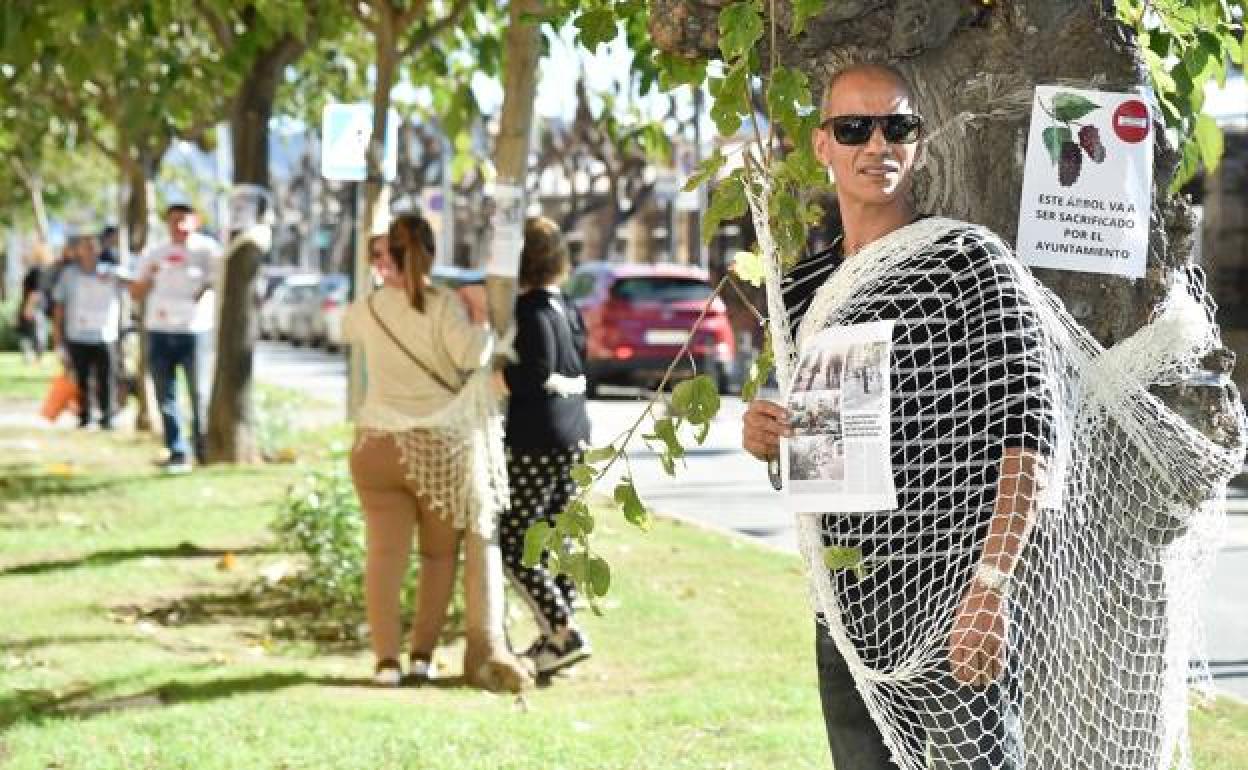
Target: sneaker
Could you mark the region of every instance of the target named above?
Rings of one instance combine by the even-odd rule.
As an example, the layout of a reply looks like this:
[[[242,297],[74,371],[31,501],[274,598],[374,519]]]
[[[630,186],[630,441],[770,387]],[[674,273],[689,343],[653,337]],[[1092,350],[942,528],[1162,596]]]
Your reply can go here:
[[[418,685],[426,683],[436,679],[438,674],[436,664],[429,660],[413,656],[409,658],[409,669],[407,674],[403,679],[404,684],[414,685]]]
[[[162,466],[163,471],[167,474],[172,475],[178,475],[190,473],[192,469],[192,466],[188,459],[182,456],[171,456]]]
[[[396,687],[401,683],[403,676],[401,668],[397,660],[387,658],[380,661],[376,664],[374,676],[374,682],[377,686],[386,687]]]
[[[548,638],[533,657],[537,671],[541,675],[549,675],[578,663],[590,657],[592,652],[588,639],[582,634],[575,630],[570,630],[567,639],[561,646]]]

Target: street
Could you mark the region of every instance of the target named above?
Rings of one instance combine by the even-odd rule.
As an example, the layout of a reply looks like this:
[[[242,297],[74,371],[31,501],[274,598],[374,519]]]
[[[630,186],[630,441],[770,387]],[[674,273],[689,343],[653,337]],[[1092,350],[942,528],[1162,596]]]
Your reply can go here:
[[[628,455],[637,489],[647,505],[661,513],[740,534],[786,551],[797,551],[792,518],[784,512],[778,494],[771,487],[764,467],[740,449],[740,417],[745,407],[738,398],[726,398],[704,446],[691,449],[686,463],[675,478],[666,475],[655,456],[638,440]],[[1211,585],[1202,604],[1211,670],[1219,688],[1248,701],[1248,594],[1242,589],[1248,572],[1248,487],[1230,490],[1228,537],[1216,561]],[[269,342],[258,343],[256,371],[259,381],[296,388],[345,412],[346,357]],[[619,436],[639,415],[644,403],[640,392],[621,388],[590,404],[594,446],[602,446]],[[616,477],[625,471],[619,463],[611,476]],[[613,478],[604,481],[603,490],[609,493]]]

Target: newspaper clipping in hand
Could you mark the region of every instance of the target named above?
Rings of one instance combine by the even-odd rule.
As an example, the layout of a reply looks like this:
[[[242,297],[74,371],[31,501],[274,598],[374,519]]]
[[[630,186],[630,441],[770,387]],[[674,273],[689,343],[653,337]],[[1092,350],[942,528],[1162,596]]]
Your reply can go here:
[[[890,458],[890,360],[893,321],[829,328],[809,339],[803,349],[787,402],[795,435],[783,442],[781,457],[788,507],[795,512],[851,512],[894,509],[897,505]]]

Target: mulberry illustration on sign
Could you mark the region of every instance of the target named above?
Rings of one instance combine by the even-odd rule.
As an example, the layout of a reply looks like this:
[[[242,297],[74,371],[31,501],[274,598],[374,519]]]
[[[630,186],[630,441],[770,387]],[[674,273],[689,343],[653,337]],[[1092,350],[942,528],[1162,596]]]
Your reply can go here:
[[[1034,98],[1020,211],[1017,251],[1021,260],[1033,266],[1138,277],[1144,274],[1152,196],[1152,142],[1145,141],[1151,134],[1151,117],[1147,106],[1137,94],[1094,91],[1055,86],[1037,86]]]

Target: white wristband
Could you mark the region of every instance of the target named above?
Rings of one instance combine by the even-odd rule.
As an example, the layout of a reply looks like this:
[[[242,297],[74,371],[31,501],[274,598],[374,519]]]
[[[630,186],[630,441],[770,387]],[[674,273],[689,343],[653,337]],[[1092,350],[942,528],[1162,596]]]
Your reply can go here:
[[[974,582],[985,589],[996,592],[1006,592],[1012,579],[1010,574],[994,566],[980,563],[977,567],[974,574]]]

